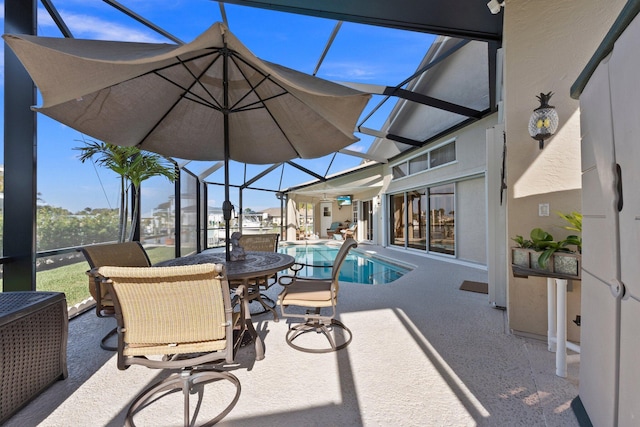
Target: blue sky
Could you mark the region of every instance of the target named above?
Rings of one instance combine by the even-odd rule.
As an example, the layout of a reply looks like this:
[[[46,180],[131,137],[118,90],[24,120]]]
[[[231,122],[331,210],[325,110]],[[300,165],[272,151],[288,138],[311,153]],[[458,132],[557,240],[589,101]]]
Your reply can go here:
[[[395,86],[413,73],[435,37],[430,35],[355,24],[344,22],[317,76],[334,81],[346,81]],[[75,211],[90,207],[117,207],[118,182],[115,176],[88,163],[81,164],[73,147],[82,146],[82,140],[89,138],[40,114],[38,120],[38,191],[45,203]],[[336,22],[331,20],[230,5],[224,5],[230,29],[243,43],[259,57],[307,73],[313,72]],[[172,42],[99,0],[54,0],[54,4],[76,38],[167,43]],[[122,4],[185,42],[189,42],[215,22],[222,21],[219,3],[207,0],[181,0],[169,2],[146,0],[121,0]],[[309,181],[310,177],[288,167],[283,172],[279,169],[258,182],[255,186],[278,189]],[[144,212],[167,200],[173,188],[166,180],[152,179],[143,184]],[[280,205],[273,193],[257,192],[244,192],[244,206],[257,210]],[[60,32],[40,4],[38,30],[40,36],[61,37]],[[331,165],[331,174],[357,165],[361,161],[353,156],[338,155]],[[364,124],[368,128],[379,129],[393,105],[390,99],[379,112]],[[328,158],[300,161],[302,165],[321,174],[327,172]],[[356,132],[361,141],[348,148],[355,151],[366,151],[374,138]],[[209,195],[209,205],[220,206],[223,199],[221,187],[212,186]],[[239,184],[245,172],[242,164],[231,164],[232,183]],[[210,164],[195,162],[186,166],[197,174],[206,169]],[[246,174],[250,177],[266,167],[249,165]],[[209,181],[222,181],[222,170],[210,176]],[[231,202],[238,204],[237,192],[232,191]],[[376,97],[364,114],[381,100]],[[4,77],[1,91],[4,96]],[[4,122],[4,111],[0,118]],[[0,153],[0,164],[4,154]]]

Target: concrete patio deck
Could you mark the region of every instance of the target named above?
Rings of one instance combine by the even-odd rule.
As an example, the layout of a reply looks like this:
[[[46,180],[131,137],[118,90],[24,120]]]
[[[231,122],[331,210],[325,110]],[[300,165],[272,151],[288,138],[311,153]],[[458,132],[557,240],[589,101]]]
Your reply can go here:
[[[265,360],[254,362],[252,345],[241,348],[238,355],[239,366],[231,370],[241,381],[242,389],[239,401],[219,425],[236,426],[579,426],[570,402],[577,396],[579,354],[568,356],[568,379],[555,376],[555,355],[547,351],[546,342],[512,335],[507,329],[506,312],[490,307],[487,295],[459,290],[462,280],[486,281],[486,271],[374,246],[366,249],[416,265],[416,269],[389,285],[340,284],[339,318],[353,331],[353,341],[347,348],[336,353],[309,354],[296,351],[285,344],[287,320],[274,321],[269,313],[255,316],[254,323],[265,344]],[[139,391],[165,374],[138,365],[118,372],[114,353],[99,349],[100,338],[116,323],[111,319],[98,319],[92,311],[70,321],[68,357],[69,377],[53,385],[7,422],[5,426],[123,426],[127,406]],[[140,414],[138,425],[181,425],[182,395],[176,394],[156,402],[151,410]],[[218,391],[228,399],[222,384],[215,383],[205,387],[205,397],[214,400]],[[206,400],[201,409],[202,417],[215,415],[214,404]],[[275,285],[268,292],[275,297],[280,290]]]

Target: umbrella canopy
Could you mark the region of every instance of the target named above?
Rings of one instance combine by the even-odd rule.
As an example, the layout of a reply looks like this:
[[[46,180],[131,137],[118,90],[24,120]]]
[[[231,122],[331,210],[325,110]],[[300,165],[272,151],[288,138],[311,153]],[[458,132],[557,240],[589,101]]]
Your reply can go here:
[[[193,160],[225,160],[225,206],[230,211],[228,184],[228,160],[254,164],[271,164],[297,158],[317,158],[331,153],[358,141],[353,134],[357,120],[371,95],[261,60],[254,55],[221,23],[216,23],[190,43],[183,45],[137,43],[55,38],[19,35],[3,35],[4,39],[23,64],[42,94],[43,104],[35,110],[96,139],[122,146],[133,146],[167,156]],[[227,253],[229,239],[227,222]]]
[[[221,23],[216,23],[192,42],[183,45],[136,43],[5,35],[5,40],[21,61],[42,93],[43,104],[35,110],[97,139],[119,145],[132,146],[169,156],[193,160],[224,160],[224,134],[227,130],[230,136],[229,158],[243,163],[268,164],[296,158],[317,158],[338,150],[357,141],[353,134],[356,122],[371,95],[258,59]]]

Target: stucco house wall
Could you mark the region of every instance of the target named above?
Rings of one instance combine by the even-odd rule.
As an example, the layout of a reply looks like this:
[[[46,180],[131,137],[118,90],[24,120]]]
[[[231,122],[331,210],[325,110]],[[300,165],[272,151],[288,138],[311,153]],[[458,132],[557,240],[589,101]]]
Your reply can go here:
[[[540,227],[550,232],[557,239],[565,237],[569,232],[561,228],[562,221],[554,212],[580,211],[581,205],[579,103],[569,97],[570,87],[586,64],[624,5],[623,0],[605,2],[590,0],[563,2],[547,0],[507,0],[504,9],[504,112],[507,143],[507,183],[508,187],[507,236],[511,238],[518,234],[527,236],[532,228]],[[546,282],[544,278],[514,278],[509,269],[508,286],[508,311],[510,328],[516,332],[546,336],[547,331],[546,310]],[[529,136],[527,126],[532,110],[539,105],[536,95],[551,91],[555,93],[550,102],[559,112],[560,126],[555,136],[545,143],[545,148],[540,150],[536,141]],[[568,294],[568,318],[573,319],[579,313],[581,284],[577,280]],[[570,340],[579,341],[579,328],[572,322],[568,323],[568,336]],[[545,217],[538,216],[538,204],[549,204],[550,215]],[[504,262],[510,265],[510,258]]]

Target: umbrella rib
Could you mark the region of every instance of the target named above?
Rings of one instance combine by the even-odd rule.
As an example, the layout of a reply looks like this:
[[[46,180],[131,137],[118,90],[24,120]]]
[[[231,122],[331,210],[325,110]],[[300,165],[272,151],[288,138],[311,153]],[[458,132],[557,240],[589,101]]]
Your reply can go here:
[[[200,81],[200,79],[216,62],[221,56],[220,51],[200,55],[185,61],[176,56],[178,62],[152,71],[154,74],[184,91],[185,92],[180,97],[189,100],[214,109],[221,110],[222,106],[218,101],[204,86]],[[183,66],[186,71],[191,75],[194,80],[190,87],[185,87],[165,76],[159,73],[162,71],[177,65],[178,63]],[[213,60],[202,72],[198,77],[186,66],[186,63],[212,55],[217,52],[217,56]],[[210,101],[192,92],[191,90],[196,83],[210,96],[213,102]]]
[[[254,110],[263,108],[267,108],[264,103],[269,100],[274,99],[287,94],[289,92],[285,92],[278,94],[265,98],[260,98],[260,100],[246,105],[236,109],[232,109],[231,112],[237,112]],[[234,104],[237,105],[238,103]]]
[[[253,92],[258,97],[258,101],[252,103],[247,105],[254,105],[274,98],[288,93],[287,89],[271,78],[271,74],[265,74],[258,68],[248,62],[234,51],[231,51],[231,60],[235,63],[238,70],[251,89],[231,107],[232,109]],[[282,91],[282,93],[265,98],[261,98],[256,90],[267,80],[279,87]],[[241,67],[239,66],[237,61],[239,61],[246,65],[258,73],[262,75],[263,78],[257,84],[253,85]],[[242,109],[238,109],[239,112]]]
[[[269,75],[265,74],[260,70],[255,67],[236,54],[237,53],[231,50],[232,55],[231,58],[235,64],[236,59],[242,62],[259,73],[265,75],[265,79],[261,80],[259,84],[254,87],[243,71],[239,66],[238,69],[252,89],[245,96],[252,92],[257,94],[259,101],[255,102],[253,105],[261,103],[266,111],[289,144],[289,145],[296,154],[297,157],[301,157],[300,154],[287,135],[284,131],[279,122],[275,118],[265,102],[265,101],[287,94],[291,94],[284,87],[277,82],[271,79]],[[257,86],[265,81],[268,80],[280,88],[283,92],[265,99],[264,100],[260,98],[256,91]],[[242,109],[245,111],[251,110],[249,108]],[[251,108],[252,109],[256,109],[259,107]]]
[[[251,64],[238,55],[235,51],[231,51],[232,55],[231,56],[232,61],[237,65],[236,59],[248,66],[263,76],[263,79],[259,81],[256,85],[253,85],[241,67],[238,67],[238,70],[249,85],[252,88],[233,105],[229,108],[236,111],[247,111],[251,109],[257,109],[255,108],[247,108],[261,103],[266,109],[266,105],[264,102],[286,94],[289,92],[277,82],[271,79],[271,75],[263,73],[262,71]],[[257,88],[263,84],[267,80],[279,87],[282,91],[282,93],[271,96],[267,98],[261,98],[257,93]],[[248,104],[241,108],[235,109],[236,106],[252,93],[255,93],[259,100],[249,104]]]
[[[189,100],[214,109],[221,110],[222,108],[214,98],[215,103],[208,101],[202,97],[191,92],[191,88],[196,82],[191,85],[190,88],[186,88],[172,80],[160,74],[155,74],[159,77],[163,79],[169,83],[175,86],[184,91],[184,93],[180,95],[180,99],[184,99]],[[170,108],[174,108],[178,101]],[[195,80],[198,78],[194,76]],[[188,96],[191,95],[192,97]]]
[[[243,76],[251,88],[247,93],[240,98],[233,106],[229,106],[231,111],[241,111],[245,108],[243,107],[236,110],[235,107],[239,104],[245,99],[252,93],[256,93],[256,97],[257,95],[260,100],[247,105],[249,106],[257,104],[263,101],[257,94],[255,90],[260,85],[270,77],[263,74],[263,79],[255,86],[252,85],[247,78],[242,70],[238,69]],[[255,70],[258,71],[260,70]]]
[[[218,106],[221,110],[223,107],[201,81],[201,77],[213,67],[213,66],[223,55],[218,49],[217,52],[218,54],[208,66],[204,68],[200,75],[196,76],[186,65],[186,63],[179,58],[178,59],[183,66],[187,71],[195,80],[194,85],[190,86],[187,93],[192,95],[207,102],[207,100],[191,92],[191,88],[197,83],[210,97]],[[186,99],[192,99],[185,96]]]
[[[217,107],[212,103],[210,103],[190,91],[197,84],[203,86],[200,82],[200,78],[213,66],[220,56],[218,54],[213,60],[202,72],[199,76],[195,76],[182,60],[178,57],[176,57],[177,61],[181,64],[194,79],[194,80],[188,88],[185,88],[168,78],[156,72],[155,74],[170,83],[182,89],[184,92],[151,128],[136,146],[140,148],[147,139],[164,120],[175,108],[179,102],[183,99],[189,100],[193,102],[197,102],[208,107],[216,109],[222,109]],[[196,97],[202,99],[202,102],[192,99],[185,94],[191,94]],[[216,102],[215,98],[205,89],[204,89],[211,97]]]

